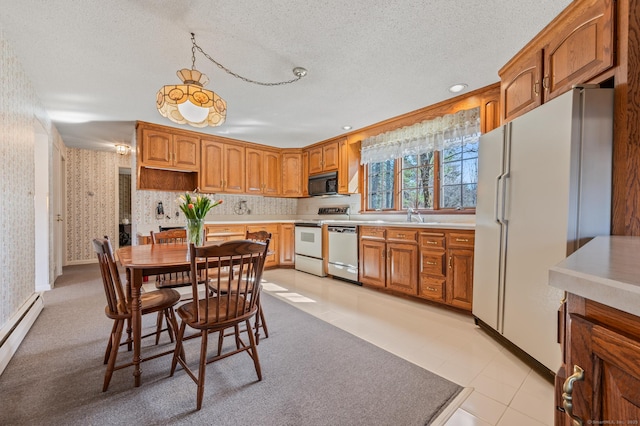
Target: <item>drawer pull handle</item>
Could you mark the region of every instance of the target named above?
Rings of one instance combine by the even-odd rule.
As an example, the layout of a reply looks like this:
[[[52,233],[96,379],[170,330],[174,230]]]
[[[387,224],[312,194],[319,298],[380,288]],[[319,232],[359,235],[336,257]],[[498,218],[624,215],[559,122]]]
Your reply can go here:
[[[469,239],[463,238],[456,238],[456,241],[459,242],[469,242]]]
[[[433,287],[429,287],[429,286],[425,288],[429,291],[430,291],[434,292],[438,290],[437,289]]]
[[[438,265],[436,264],[438,263],[434,262],[427,261],[427,263],[426,261],[427,265]]]
[[[397,237],[402,238],[406,237],[405,236],[405,234],[397,234]]]
[[[439,243],[436,241],[427,241],[426,243],[429,244],[436,245]]]
[[[583,426],[583,421],[579,417],[573,414],[573,407],[572,394],[574,387],[574,383],[577,381],[584,381],[584,371],[579,365],[574,365],[574,373],[566,379],[563,385],[563,392],[562,396],[563,402],[563,407],[566,413],[572,420],[573,426]]]

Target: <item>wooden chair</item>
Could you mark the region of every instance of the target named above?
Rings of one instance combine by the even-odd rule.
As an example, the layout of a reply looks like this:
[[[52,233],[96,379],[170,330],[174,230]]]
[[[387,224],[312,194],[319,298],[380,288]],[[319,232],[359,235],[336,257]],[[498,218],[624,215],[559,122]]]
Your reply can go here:
[[[269,338],[268,328],[265,320],[264,313],[260,299],[258,301],[258,314],[256,315],[256,319],[254,327],[255,329],[255,335],[257,344],[259,344],[259,329],[262,328],[265,334],[265,338]],[[266,231],[262,230],[255,232],[251,232],[247,231],[245,237],[246,240],[258,241],[263,242],[270,241],[272,237],[272,234]]]
[[[105,356],[106,371],[103,386],[103,392],[107,390],[114,371],[134,364],[130,362],[116,366],[116,361],[119,349],[122,344],[130,344],[130,339],[121,344],[122,333],[125,322],[130,322],[132,315],[131,301],[129,295],[124,291],[117,266],[114,260],[111,244],[108,238],[93,239],[94,249],[97,255],[101,272],[107,303],[105,310],[106,316],[114,321]],[[142,315],[150,313],[163,312],[169,320],[170,326],[168,330],[172,343],[174,334],[178,328],[173,308],[180,298],[179,292],[171,289],[164,289],[141,294],[141,309]],[[157,336],[159,331],[143,336],[143,338],[153,335]],[[152,358],[159,356],[155,354]]]
[[[174,229],[157,232],[150,231],[151,244],[183,244],[187,242],[187,234],[186,229]],[[156,282],[155,284],[158,289],[169,288],[183,287],[191,285],[191,280],[188,271],[181,272],[169,273],[156,276]]]
[[[261,287],[261,278],[269,243],[242,240],[226,242],[220,245],[197,247],[191,244],[189,250],[191,262],[192,291],[193,300],[184,304],[177,309],[181,322],[171,368],[171,376],[175,372],[178,362],[197,385],[197,409],[201,410],[204,391],[206,364],[246,351],[252,359],[259,381],[262,377],[255,339],[250,322],[258,311],[258,303]],[[187,326],[199,331],[201,340],[199,367],[197,375],[189,368],[184,358],[182,345]],[[235,348],[222,353],[222,339],[227,329],[233,329],[235,336]],[[208,357],[207,348],[209,333],[218,332],[218,350],[216,355]],[[200,294],[198,286],[201,279],[206,281],[213,291]],[[234,274],[224,273],[219,266],[232,265],[238,269]],[[248,344],[241,338],[244,331],[248,336]],[[241,330],[240,325],[244,323],[247,329]]]

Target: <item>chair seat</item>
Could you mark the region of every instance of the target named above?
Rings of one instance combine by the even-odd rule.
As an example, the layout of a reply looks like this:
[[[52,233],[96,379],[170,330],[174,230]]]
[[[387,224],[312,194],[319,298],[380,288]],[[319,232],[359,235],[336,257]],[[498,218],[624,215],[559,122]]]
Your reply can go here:
[[[177,312],[183,321],[193,328],[198,329],[211,329],[216,327],[223,328],[227,327],[229,322],[237,322],[250,317],[256,313],[257,309],[256,307],[246,312],[242,315],[234,315],[226,316],[227,311],[227,305],[235,306],[242,303],[244,300],[243,296],[232,295],[229,297],[214,297],[207,299],[202,299],[198,301],[200,308],[200,312],[204,312],[208,303],[209,314],[209,318],[201,318],[197,322],[195,318],[195,306],[193,301],[185,303],[178,308]],[[219,315],[216,319],[216,312],[218,309]]]
[[[181,295],[178,291],[171,289],[163,289],[161,290],[157,290],[141,294],[142,309],[141,310],[143,315],[147,313],[161,311],[176,304],[180,299]]]
[[[171,289],[166,289],[162,290],[156,290],[149,292],[141,293],[141,314],[143,315],[154,312],[160,312],[175,305],[179,301],[181,296],[178,291]],[[131,309],[130,306],[127,313],[113,314],[109,309],[108,304],[105,308],[105,314],[112,319],[125,319],[131,317]]]

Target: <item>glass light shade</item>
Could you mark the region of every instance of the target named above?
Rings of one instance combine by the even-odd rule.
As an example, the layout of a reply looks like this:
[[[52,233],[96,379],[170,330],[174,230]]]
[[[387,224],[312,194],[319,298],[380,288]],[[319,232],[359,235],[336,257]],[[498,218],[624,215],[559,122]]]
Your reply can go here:
[[[224,123],[226,116],[226,102],[215,93],[202,87],[208,82],[207,76],[196,70],[183,69],[176,72],[184,84],[163,86],[157,94],[157,108],[161,115],[179,124],[188,124],[194,127],[218,126]]]
[[[186,102],[182,103],[177,106],[180,113],[188,122],[199,123],[204,121],[207,117],[209,113],[207,108],[197,106],[187,100]]]
[[[126,145],[117,144],[116,146],[115,144],[116,149],[116,153],[120,155],[126,155],[129,151],[130,147]]]

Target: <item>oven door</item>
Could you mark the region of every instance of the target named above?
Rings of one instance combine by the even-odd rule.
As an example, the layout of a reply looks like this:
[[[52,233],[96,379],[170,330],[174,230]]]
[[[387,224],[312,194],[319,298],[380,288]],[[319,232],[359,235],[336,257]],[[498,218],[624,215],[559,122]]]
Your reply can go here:
[[[322,228],[317,226],[305,226],[295,225],[295,254],[312,257],[320,259],[322,258]]]

